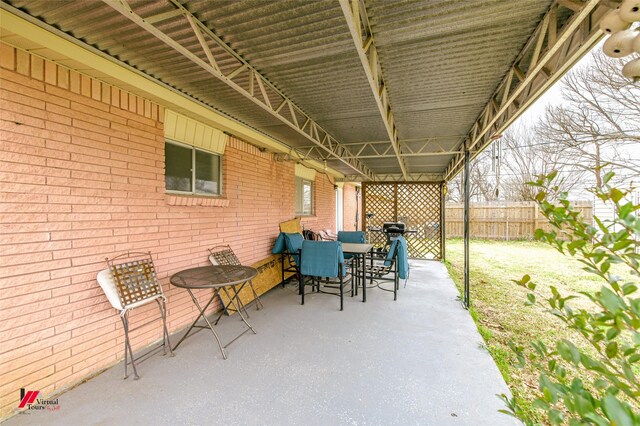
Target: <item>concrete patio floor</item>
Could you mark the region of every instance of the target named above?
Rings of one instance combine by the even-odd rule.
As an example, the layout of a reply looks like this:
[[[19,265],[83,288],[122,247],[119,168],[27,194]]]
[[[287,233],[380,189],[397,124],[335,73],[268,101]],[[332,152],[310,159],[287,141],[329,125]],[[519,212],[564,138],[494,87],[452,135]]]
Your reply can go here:
[[[141,380],[122,380],[122,363],[59,397],[60,411],[17,415],[7,421],[6,425],[39,424],[79,425],[84,424],[152,424],[351,425],[515,425],[517,421],[496,411],[504,407],[495,395],[509,392],[491,357],[482,346],[482,340],[471,318],[457,299],[457,292],[443,265],[432,261],[412,261],[410,279],[394,303],[391,293],[369,288],[366,304],[358,297],[346,298],[344,311],[338,311],[338,297],[321,294],[309,295],[301,307],[295,286],[278,287],[263,296],[265,310],[250,309],[250,322],[258,334],[247,333],[228,347],[228,359],[224,361],[211,333],[204,330],[186,339],[178,349],[174,358],[156,355],[138,365]],[[245,326],[237,317],[222,318],[217,330],[224,342]]]

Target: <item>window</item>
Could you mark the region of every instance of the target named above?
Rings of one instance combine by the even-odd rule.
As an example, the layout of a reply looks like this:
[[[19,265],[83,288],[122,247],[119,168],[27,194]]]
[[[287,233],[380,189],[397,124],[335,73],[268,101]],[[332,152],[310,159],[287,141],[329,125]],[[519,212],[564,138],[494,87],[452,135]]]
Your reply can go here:
[[[313,181],[298,177],[295,177],[295,214],[299,216],[312,215],[314,206],[313,199]]]
[[[221,178],[220,174],[221,166],[221,157],[218,155],[188,146],[166,141],[165,144],[165,186],[167,191],[198,194],[221,195]]]

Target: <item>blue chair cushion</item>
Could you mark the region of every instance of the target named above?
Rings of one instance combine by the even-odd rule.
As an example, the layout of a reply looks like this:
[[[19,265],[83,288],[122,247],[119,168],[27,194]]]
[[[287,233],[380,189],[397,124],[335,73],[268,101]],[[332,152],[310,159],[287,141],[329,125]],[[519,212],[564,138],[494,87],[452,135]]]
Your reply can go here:
[[[349,243],[366,243],[366,236],[365,232],[361,231],[339,231],[338,234],[337,240],[342,242]]]
[[[361,231],[339,231],[338,233],[337,240],[342,242],[349,243],[366,243],[366,236],[365,232]],[[351,254],[345,254],[345,259],[350,259],[354,256]]]
[[[302,247],[304,239],[301,233],[285,233],[285,243],[287,251],[291,254],[297,254]]]
[[[396,255],[397,248],[399,243],[399,238],[393,241],[387,254],[384,262],[384,266],[388,267],[392,265],[393,260]]]
[[[302,244],[302,255],[300,269],[302,275],[321,277],[337,277],[343,272],[344,256],[342,250],[342,243],[337,241],[320,241],[304,240]]]
[[[404,237],[398,237],[398,251],[397,255],[398,269],[398,275],[400,279],[407,279],[409,274],[408,251],[407,242]]]
[[[274,246],[272,250],[272,254],[279,254],[284,252],[286,248],[285,243],[285,236],[283,232],[280,232],[275,242]]]
[[[388,253],[384,263],[385,266],[391,266],[394,256],[395,256],[398,263],[398,276],[400,279],[404,279],[408,278],[409,271],[408,256],[408,251],[407,242],[404,237],[400,236],[393,242]]]

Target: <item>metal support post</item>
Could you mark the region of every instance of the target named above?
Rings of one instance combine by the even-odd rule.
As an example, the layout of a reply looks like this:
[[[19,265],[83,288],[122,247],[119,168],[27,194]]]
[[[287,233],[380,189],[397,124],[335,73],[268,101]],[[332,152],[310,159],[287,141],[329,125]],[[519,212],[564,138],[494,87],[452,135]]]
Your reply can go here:
[[[445,195],[446,182],[440,185],[440,260],[444,262],[446,259],[446,229],[445,206]]]
[[[463,302],[466,308],[470,308],[469,269],[469,244],[470,230],[469,226],[470,206],[469,202],[470,196],[470,151],[467,149],[464,156],[464,293]]]

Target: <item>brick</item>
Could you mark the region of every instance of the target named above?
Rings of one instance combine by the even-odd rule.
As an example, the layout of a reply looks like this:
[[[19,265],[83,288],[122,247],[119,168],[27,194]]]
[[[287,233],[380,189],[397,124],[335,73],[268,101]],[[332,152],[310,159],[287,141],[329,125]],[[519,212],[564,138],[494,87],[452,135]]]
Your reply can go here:
[[[41,262],[24,265],[10,266],[4,266],[0,267],[0,275],[7,277],[12,277],[22,275],[32,274],[35,272],[40,272],[49,271],[53,278],[53,272],[56,272],[60,270],[64,270],[72,265],[70,259],[59,259],[45,262]],[[0,319],[2,316],[8,312],[4,311],[0,313]]]
[[[68,69],[64,67],[59,66],[58,69],[58,87],[65,89],[69,89],[70,80],[70,73]]]
[[[81,95],[85,97],[90,97],[91,95],[91,78],[85,75],[81,75],[80,77],[80,81],[81,85],[80,90]]]
[[[7,102],[13,102],[18,103],[30,106],[39,109],[43,110],[45,107],[45,101],[35,98],[31,97],[24,93],[17,93],[9,90],[5,85],[6,83],[3,82],[3,86],[0,90],[0,99]]]
[[[16,343],[12,349],[8,350],[7,347],[0,347],[0,359],[0,364],[12,362],[19,358],[27,356],[31,353],[48,348],[54,348],[56,344],[69,340],[71,337],[71,332],[66,332],[68,333],[55,334],[50,337],[41,337],[34,336],[30,337],[28,342],[23,344],[17,345]]]
[[[40,232],[44,231],[48,232],[52,232],[69,229],[73,226],[69,223],[47,223],[43,224],[39,223],[22,223],[8,224],[3,224],[2,231],[3,234],[14,233],[21,233]]]
[[[16,71],[21,74],[29,76],[30,72],[30,59],[31,55],[25,51],[20,49],[16,49]]]
[[[121,90],[119,94],[120,103],[119,107],[123,110],[128,110],[129,106],[129,94],[126,92]]]
[[[103,83],[101,87],[101,100],[103,103],[110,104],[111,100],[111,86]]]
[[[76,209],[83,205],[90,205],[95,206],[106,205],[110,205],[110,198],[106,197],[106,198],[83,196],[59,195],[49,195],[47,198],[47,202],[51,204],[67,204],[72,205],[72,209]]]
[[[57,297],[56,292],[59,287],[69,286],[70,282],[70,278],[61,278],[63,279],[53,280],[48,279],[44,281],[35,282],[25,285],[14,286],[9,289],[0,289],[0,297],[1,299],[16,297],[32,293],[36,293],[44,291],[51,291],[53,297]]]
[[[120,89],[117,88],[113,86],[111,88],[111,105],[117,108],[110,108],[109,112],[113,113],[114,109],[118,109],[118,108],[120,104]]]
[[[44,80],[44,60],[36,56],[31,56],[31,76],[32,78],[40,81]]]
[[[102,92],[101,85],[100,81],[96,79],[92,79],[91,84],[91,97],[97,101],[101,101],[101,96]]]
[[[2,232],[2,242],[3,244],[0,248],[0,252],[11,249],[15,250],[19,250],[21,246],[26,245],[23,243],[30,243],[44,241],[48,241],[51,235],[47,232],[29,233],[25,233],[7,234],[4,232]]]
[[[41,128],[45,128],[45,122],[43,119],[37,118],[27,115],[21,114],[11,111],[0,109],[0,116],[2,116],[2,119],[13,122],[18,125],[34,127]]]
[[[8,372],[12,369],[18,368],[43,360],[48,357],[52,355],[52,347],[48,347],[28,354],[26,356],[18,358],[10,363],[0,364],[0,371]]]
[[[29,388],[38,389],[42,391],[45,396],[45,398],[49,398],[53,393],[57,393],[63,386],[60,384],[66,382],[64,381],[73,376],[72,373],[72,369],[70,368],[63,370],[56,368],[54,373],[50,375],[35,381],[29,384]],[[47,385],[47,383],[54,383],[54,386]]]
[[[42,271],[38,272],[33,272],[19,276],[4,276],[0,277],[0,289],[2,289],[14,287],[41,281],[49,279],[50,275],[49,271]]]
[[[20,387],[23,386],[28,386],[32,382],[50,375],[55,371],[53,366],[43,366],[39,363],[35,363],[12,371],[9,373],[3,374],[0,386],[0,395],[4,396],[11,391],[17,395]]]
[[[51,279],[55,279],[69,277],[73,277],[74,275],[78,275],[90,273],[96,273],[101,269],[95,265],[88,265],[76,266],[53,270],[50,270]],[[69,261],[69,259],[64,259],[65,261]]]
[[[3,191],[8,192],[24,193],[47,194],[68,194],[70,190],[68,187],[64,186],[59,187],[46,185],[36,185],[28,184],[15,183],[11,184],[3,184]]]
[[[2,213],[0,216],[0,220],[4,225],[14,223],[23,223],[28,222],[32,223],[39,222],[47,222],[47,215],[43,213],[24,214],[24,213],[17,214],[11,213]]]
[[[110,119],[105,118],[105,114],[104,111],[91,108],[87,108],[87,105],[74,101],[71,102],[70,107],[63,107],[58,105],[50,104],[45,105],[47,110],[62,115],[64,115],[88,122],[92,123],[95,125],[108,128],[110,124]]]
[[[95,334],[85,335],[86,331],[85,326],[92,324],[96,324],[95,328],[108,327],[115,329],[114,325],[121,323],[117,312],[111,306],[102,292],[99,297],[95,297],[94,300],[88,299],[85,301],[79,300],[73,303],[78,309],[72,310],[73,318],[56,326],[56,333],[62,333],[67,331],[71,331],[73,340],[77,342],[83,342],[87,340],[96,338]],[[94,278],[93,287],[101,290]],[[53,349],[57,350],[61,347],[58,345]],[[64,347],[72,348],[72,344]],[[79,329],[85,329],[81,333]],[[77,339],[80,335],[83,339]],[[70,342],[64,342],[65,345]]]
[[[115,347],[116,343],[116,339],[122,331],[120,330],[115,330],[111,324],[107,326],[108,331],[100,337],[96,337],[96,334],[90,333],[86,333],[76,337],[74,337],[53,347],[53,352],[66,351],[64,350],[71,349],[71,355],[77,355],[88,350],[94,353],[104,351],[104,347],[99,345],[106,345],[111,348]],[[82,358],[75,357],[67,362],[59,364],[59,368],[65,368]],[[96,349],[101,347],[103,349]]]
[[[50,141],[70,142],[71,138],[69,134],[31,127],[29,126],[22,126],[8,121],[0,120],[0,130],[22,134],[47,139],[46,143]]]
[[[128,108],[129,111],[135,113],[136,113],[136,108],[137,104],[136,99],[137,101],[137,96],[131,93],[129,93]]]
[[[69,89],[74,93],[79,94],[81,90],[81,80],[80,75],[79,73],[75,71],[71,71],[69,77]]]
[[[5,68],[11,70],[15,70],[16,62],[15,64],[16,58],[16,50],[15,48],[4,43],[0,43],[0,67]]]
[[[47,310],[17,317],[20,321],[20,324],[10,329],[3,330],[0,334],[0,342],[5,342],[10,339],[12,345],[23,345],[31,343],[36,339],[46,338],[54,335],[56,329],[52,328],[58,324],[62,324],[72,319],[72,312],[66,312],[55,317],[47,317],[38,321],[38,314],[44,315],[44,313],[48,314]]]
[[[53,259],[53,256],[51,252],[39,252],[35,253],[31,253],[28,257],[22,254],[12,255],[6,255],[0,256],[0,263],[4,266],[10,266],[28,264],[35,262],[49,261]],[[0,308],[2,307],[2,303],[0,301]]]
[[[42,185],[45,184],[46,177],[44,176],[25,174],[6,172],[0,172],[0,182],[10,182],[32,184],[38,184]]]

